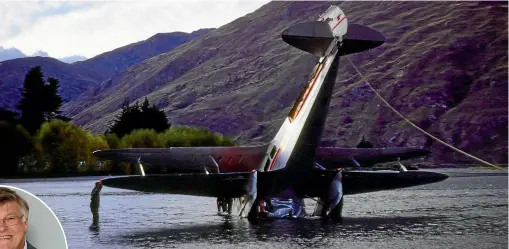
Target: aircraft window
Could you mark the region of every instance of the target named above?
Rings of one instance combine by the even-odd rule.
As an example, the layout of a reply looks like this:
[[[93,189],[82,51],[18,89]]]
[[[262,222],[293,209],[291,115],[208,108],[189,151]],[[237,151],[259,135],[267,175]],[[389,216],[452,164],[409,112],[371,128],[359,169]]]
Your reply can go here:
[[[273,158],[276,151],[276,146],[274,145],[271,151],[270,156],[272,158]]]
[[[264,171],[267,172],[270,165],[270,158],[268,158],[266,162],[264,167]]]

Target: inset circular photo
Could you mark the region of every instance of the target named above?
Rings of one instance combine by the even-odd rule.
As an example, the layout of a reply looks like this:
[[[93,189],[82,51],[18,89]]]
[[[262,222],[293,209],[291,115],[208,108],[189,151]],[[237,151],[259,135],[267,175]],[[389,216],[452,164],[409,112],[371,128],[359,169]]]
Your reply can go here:
[[[4,185],[0,185],[0,248],[19,249],[68,249],[67,243],[64,231],[58,219],[51,209],[40,199],[34,195],[20,188]]]

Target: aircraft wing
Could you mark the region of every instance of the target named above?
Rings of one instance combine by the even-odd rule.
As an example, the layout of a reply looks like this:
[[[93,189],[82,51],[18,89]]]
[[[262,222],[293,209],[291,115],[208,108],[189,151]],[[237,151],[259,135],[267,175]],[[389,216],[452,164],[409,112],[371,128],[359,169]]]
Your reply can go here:
[[[211,197],[219,197],[236,198],[248,195],[253,190],[253,184],[256,184],[256,172],[244,172],[240,173],[233,173],[211,174],[198,173],[180,174],[169,174],[157,175],[112,177],[101,180],[102,184],[110,187],[147,192],[160,193],[176,194]]]
[[[104,160],[110,160],[122,162],[133,163],[137,163],[139,158],[144,163],[152,165],[159,165],[165,162],[174,155],[172,148],[128,148],[124,149],[114,149],[102,150],[94,151],[93,154],[98,157]]]
[[[95,156],[103,160],[111,160],[119,162],[135,163],[139,163],[150,165],[165,166],[169,171],[186,172],[204,172],[204,167],[215,167],[219,164],[222,172],[249,172],[257,167],[266,150],[266,146],[243,146],[239,147],[181,147],[159,148],[136,148],[116,149],[100,150],[92,152]],[[231,163],[224,164],[231,158],[231,162],[243,161],[243,163],[239,165]]]
[[[399,159],[403,160],[413,158],[429,155],[431,152],[427,150],[417,148],[403,147],[375,148],[350,148],[328,147],[317,148],[316,161],[325,168],[330,169],[347,166],[356,166],[354,160],[358,162],[361,166],[367,166],[379,163],[395,161]]]
[[[304,188],[309,196],[319,196],[330,187],[330,179],[338,172],[334,171],[320,171],[316,170],[309,173],[306,178],[295,180],[300,178],[287,175],[282,171],[264,172],[251,172],[210,174],[198,173],[176,174],[164,174],[140,176],[127,176],[106,178],[101,181],[103,185],[110,187],[147,192],[189,195],[195,196],[216,197],[236,198],[248,196],[256,192],[260,195],[273,195],[288,186],[293,184]],[[433,172],[419,171],[344,171],[342,178],[344,189],[344,194],[348,195],[401,188],[436,182],[446,179],[447,175]]]
[[[115,149],[95,151],[94,155],[104,160],[112,160],[122,162],[137,163],[139,159],[142,164],[166,166],[171,172],[171,170],[182,172],[204,172],[204,165],[214,164],[208,155],[227,154],[243,155],[247,156],[258,155],[263,156],[264,151],[262,147],[174,147],[172,148],[139,148]],[[430,154],[430,151],[422,149],[405,147],[381,148],[351,148],[329,147],[322,147],[317,148],[316,161],[321,165],[328,169],[334,169],[339,167],[352,166],[356,166],[352,158],[361,164],[361,166],[367,166],[372,164],[406,159],[424,156]],[[238,167],[237,172],[247,172],[257,168],[254,166]],[[201,161],[197,160],[199,157],[203,157]]]

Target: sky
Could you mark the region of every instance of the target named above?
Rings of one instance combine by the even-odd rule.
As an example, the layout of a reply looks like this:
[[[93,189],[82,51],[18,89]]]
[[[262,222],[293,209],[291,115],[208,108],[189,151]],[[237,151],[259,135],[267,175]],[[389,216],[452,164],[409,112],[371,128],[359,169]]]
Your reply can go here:
[[[100,0],[88,1],[64,0],[43,1],[27,0],[23,1],[15,0],[0,0],[0,46],[7,48],[15,47],[25,54],[30,55],[42,50],[52,57],[57,58],[75,55],[81,55],[89,58],[125,45],[147,39],[157,33],[163,33],[179,31],[190,32],[203,28],[217,28],[247,14],[252,12],[270,1],[267,0],[225,0],[221,1],[207,0]]]

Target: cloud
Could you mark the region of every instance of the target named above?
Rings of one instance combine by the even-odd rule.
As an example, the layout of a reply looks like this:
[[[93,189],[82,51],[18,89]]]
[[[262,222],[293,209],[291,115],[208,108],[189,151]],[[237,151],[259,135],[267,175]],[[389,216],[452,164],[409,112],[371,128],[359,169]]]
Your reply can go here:
[[[269,1],[224,1],[220,2],[204,1],[108,1],[78,2],[59,1],[55,2],[10,2],[8,9],[5,2],[0,2],[0,45],[7,47],[16,47],[28,55],[40,50],[46,51],[51,57],[62,57],[79,54],[90,58],[101,53],[135,42],[146,39],[157,33],[162,33],[179,31],[190,32],[203,28],[217,28],[249,13],[250,13]]]

